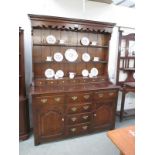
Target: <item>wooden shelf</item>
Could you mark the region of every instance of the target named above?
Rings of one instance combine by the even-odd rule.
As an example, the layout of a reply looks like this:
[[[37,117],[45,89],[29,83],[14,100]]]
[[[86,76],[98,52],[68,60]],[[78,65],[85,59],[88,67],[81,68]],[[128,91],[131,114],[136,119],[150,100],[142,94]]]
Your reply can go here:
[[[120,56],[120,59],[135,59],[135,56],[131,56],[123,57],[125,56]]]
[[[60,44],[47,44],[39,43],[41,44],[36,43],[38,44],[35,43],[32,45],[37,46],[55,46],[68,47],[83,47],[88,48],[86,47],[97,48],[109,48],[109,45],[102,45],[104,46],[100,45],[90,45],[86,46],[82,45],[74,45]]]
[[[62,64],[62,63],[66,64],[70,63],[73,64],[84,63],[88,64],[86,63],[99,63],[106,64],[109,62],[105,61],[88,61],[90,62],[78,61],[73,62],[65,61],[60,62],[52,61],[36,61],[38,62],[34,62],[34,64],[42,64],[42,63],[46,64],[53,63]]]
[[[135,68],[119,68],[120,70],[129,71],[135,71]]]

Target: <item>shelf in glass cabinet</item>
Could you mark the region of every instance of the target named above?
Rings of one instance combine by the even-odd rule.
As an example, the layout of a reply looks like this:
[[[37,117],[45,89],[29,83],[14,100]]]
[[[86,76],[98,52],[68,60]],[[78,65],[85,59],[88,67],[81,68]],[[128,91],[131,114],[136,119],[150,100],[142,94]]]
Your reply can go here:
[[[93,48],[109,48],[109,45],[87,45],[89,46],[81,45],[67,44],[51,44],[39,43],[35,43],[32,45],[37,46],[53,46],[66,47],[84,47],[88,48],[86,47]]]

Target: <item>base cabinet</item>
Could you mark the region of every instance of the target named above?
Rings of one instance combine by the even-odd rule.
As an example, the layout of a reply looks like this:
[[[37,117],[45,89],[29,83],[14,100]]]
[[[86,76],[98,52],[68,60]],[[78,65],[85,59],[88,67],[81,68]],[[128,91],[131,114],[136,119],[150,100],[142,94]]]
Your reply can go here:
[[[113,123],[114,120],[113,120],[115,116],[114,117],[115,112],[115,108],[114,101],[104,101],[106,102],[96,103],[96,107],[94,111],[93,124],[93,129],[96,130],[101,130],[105,128],[105,127],[109,127],[114,124]]]
[[[71,137],[91,133],[97,131],[102,131],[106,129],[110,129],[114,128],[115,120],[115,112],[116,106],[118,89],[115,90],[111,90],[105,91],[101,90],[96,93],[95,91],[86,92],[68,93],[60,94],[36,95],[32,95],[33,115],[34,120],[34,124],[35,146],[43,142]],[[114,95],[109,98],[108,96],[109,94]]]

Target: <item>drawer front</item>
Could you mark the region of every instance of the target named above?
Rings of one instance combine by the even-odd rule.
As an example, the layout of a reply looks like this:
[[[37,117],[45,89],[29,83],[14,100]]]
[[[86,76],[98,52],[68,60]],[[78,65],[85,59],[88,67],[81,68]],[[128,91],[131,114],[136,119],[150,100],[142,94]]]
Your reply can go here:
[[[88,102],[92,100],[92,96],[91,93],[77,93],[79,94],[76,93],[74,94],[69,94],[67,97],[67,103],[72,104],[73,103],[84,102]]]
[[[33,100],[35,103],[43,106],[53,104],[63,104],[64,102],[64,96],[62,95],[56,95],[52,96],[45,96],[37,97],[33,98]]]
[[[46,83],[46,81],[44,80],[35,80],[34,82],[35,86],[44,86]]]
[[[96,93],[95,91],[94,97],[95,101],[99,101],[102,100],[103,101],[105,99],[115,99],[117,96],[117,92],[115,91],[97,91]]]
[[[76,115],[70,115],[67,117],[67,121],[68,125],[73,125],[74,124],[81,123],[90,122],[92,117],[90,116],[92,116],[91,113],[84,113],[86,114],[82,114],[78,115],[80,114]]]
[[[70,114],[83,113],[87,112],[91,112],[92,108],[92,104],[90,103],[86,104],[80,104],[72,105],[67,107],[67,113]]]
[[[47,80],[46,83],[48,86],[55,85],[57,85],[57,81],[55,80]]]
[[[78,125],[72,126],[67,127],[67,131],[66,131],[68,136],[72,135],[76,135],[89,132],[90,130],[90,124],[88,123],[83,123],[82,125]]]

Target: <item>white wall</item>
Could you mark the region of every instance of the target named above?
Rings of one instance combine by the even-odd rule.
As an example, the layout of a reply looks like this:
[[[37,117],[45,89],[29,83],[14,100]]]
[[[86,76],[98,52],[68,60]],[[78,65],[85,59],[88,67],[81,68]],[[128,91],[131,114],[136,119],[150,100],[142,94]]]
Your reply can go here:
[[[20,8],[19,25],[20,26],[24,29],[25,35],[24,37],[25,41],[25,62],[26,82],[27,92],[29,92],[29,86],[31,82],[32,72],[32,68],[31,37],[31,30],[30,21],[27,15],[28,14],[34,14],[47,15],[64,17],[85,19],[99,21],[116,23],[118,25],[117,26],[130,27],[134,28],[135,26],[135,9],[119,6],[104,4],[105,3],[91,2],[86,0],[85,6],[85,10],[83,10],[83,0],[32,0],[30,1],[26,0],[28,1],[23,1],[21,2],[23,7]],[[118,32],[118,28],[116,27],[115,27],[113,31],[112,38],[110,43],[109,66],[109,74],[111,81],[115,82],[117,57]],[[130,96],[127,100],[127,102],[131,103]]]

